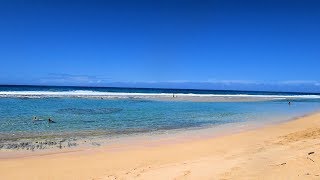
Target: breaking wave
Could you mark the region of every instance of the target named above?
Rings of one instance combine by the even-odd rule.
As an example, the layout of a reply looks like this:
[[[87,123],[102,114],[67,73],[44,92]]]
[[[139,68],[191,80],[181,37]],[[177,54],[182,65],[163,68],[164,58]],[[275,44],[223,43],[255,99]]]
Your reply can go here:
[[[119,98],[150,97],[172,97],[173,93],[140,93],[118,92],[103,92],[99,91],[79,90],[73,91],[0,91],[0,97],[28,97],[32,98],[43,97],[96,97],[112,98],[115,97]],[[319,99],[320,95],[299,95],[301,94],[293,95],[274,95],[252,94],[206,94],[184,93],[178,93],[174,96],[185,97],[228,97],[259,98],[273,98],[277,99],[296,98],[300,98]]]

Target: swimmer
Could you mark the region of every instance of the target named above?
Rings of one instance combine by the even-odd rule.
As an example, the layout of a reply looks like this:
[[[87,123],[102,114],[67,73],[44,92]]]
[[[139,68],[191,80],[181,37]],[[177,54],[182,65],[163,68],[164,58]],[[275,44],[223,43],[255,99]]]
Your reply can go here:
[[[50,123],[57,123],[55,121],[51,120],[51,118],[49,118],[48,121]]]

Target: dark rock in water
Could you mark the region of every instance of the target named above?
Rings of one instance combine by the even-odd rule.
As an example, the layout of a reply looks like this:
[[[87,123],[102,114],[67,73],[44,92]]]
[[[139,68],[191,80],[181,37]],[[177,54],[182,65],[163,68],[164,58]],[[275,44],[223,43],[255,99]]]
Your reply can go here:
[[[27,150],[29,148],[31,144],[28,142],[22,142],[17,145],[21,148],[24,149],[26,148]]]
[[[30,139],[25,138],[16,140],[3,140],[3,142],[0,141],[0,149],[20,150],[25,150],[32,151],[46,149],[52,148],[56,148],[56,147],[61,149],[64,147],[73,147],[78,146],[77,140],[78,139],[74,137],[60,138],[55,137],[51,138],[44,137],[44,138],[40,140],[41,137],[37,137],[34,139],[30,138]]]
[[[77,146],[77,143],[68,142],[68,147]]]
[[[18,149],[20,147],[16,144],[8,144],[7,147],[7,149]]]

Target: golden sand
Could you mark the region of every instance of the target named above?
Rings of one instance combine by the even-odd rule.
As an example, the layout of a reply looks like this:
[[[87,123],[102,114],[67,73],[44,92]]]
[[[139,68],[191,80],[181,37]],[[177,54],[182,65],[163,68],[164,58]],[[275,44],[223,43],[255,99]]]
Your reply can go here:
[[[198,179],[320,179],[320,114],[314,114],[309,116],[304,117],[285,123],[262,128],[214,138],[208,138],[165,144],[159,144],[151,146],[145,146],[143,142],[136,145],[121,145],[121,147],[115,148],[110,145],[104,147],[73,152],[46,154],[23,157],[16,157],[0,159],[0,179],[77,179]]]

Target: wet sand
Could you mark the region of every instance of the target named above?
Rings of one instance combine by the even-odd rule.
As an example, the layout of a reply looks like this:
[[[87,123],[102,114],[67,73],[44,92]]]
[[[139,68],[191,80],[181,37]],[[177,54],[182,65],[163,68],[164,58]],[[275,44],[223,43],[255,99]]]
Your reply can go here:
[[[155,139],[148,141],[141,141],[133,143],[114,143],[100,147],[81,149],[74,151],[58,151],[47,153],[34,153],[24,157],[12,156],[6,158],[6,152],[1,152],[0,167],[1,179],[135,179],[250,179],[320,179],[320,140],[320,112],[284,123],[247,131],[216,137],[193,138],[181,140],[171,138],[169,144],[167,140]]]

